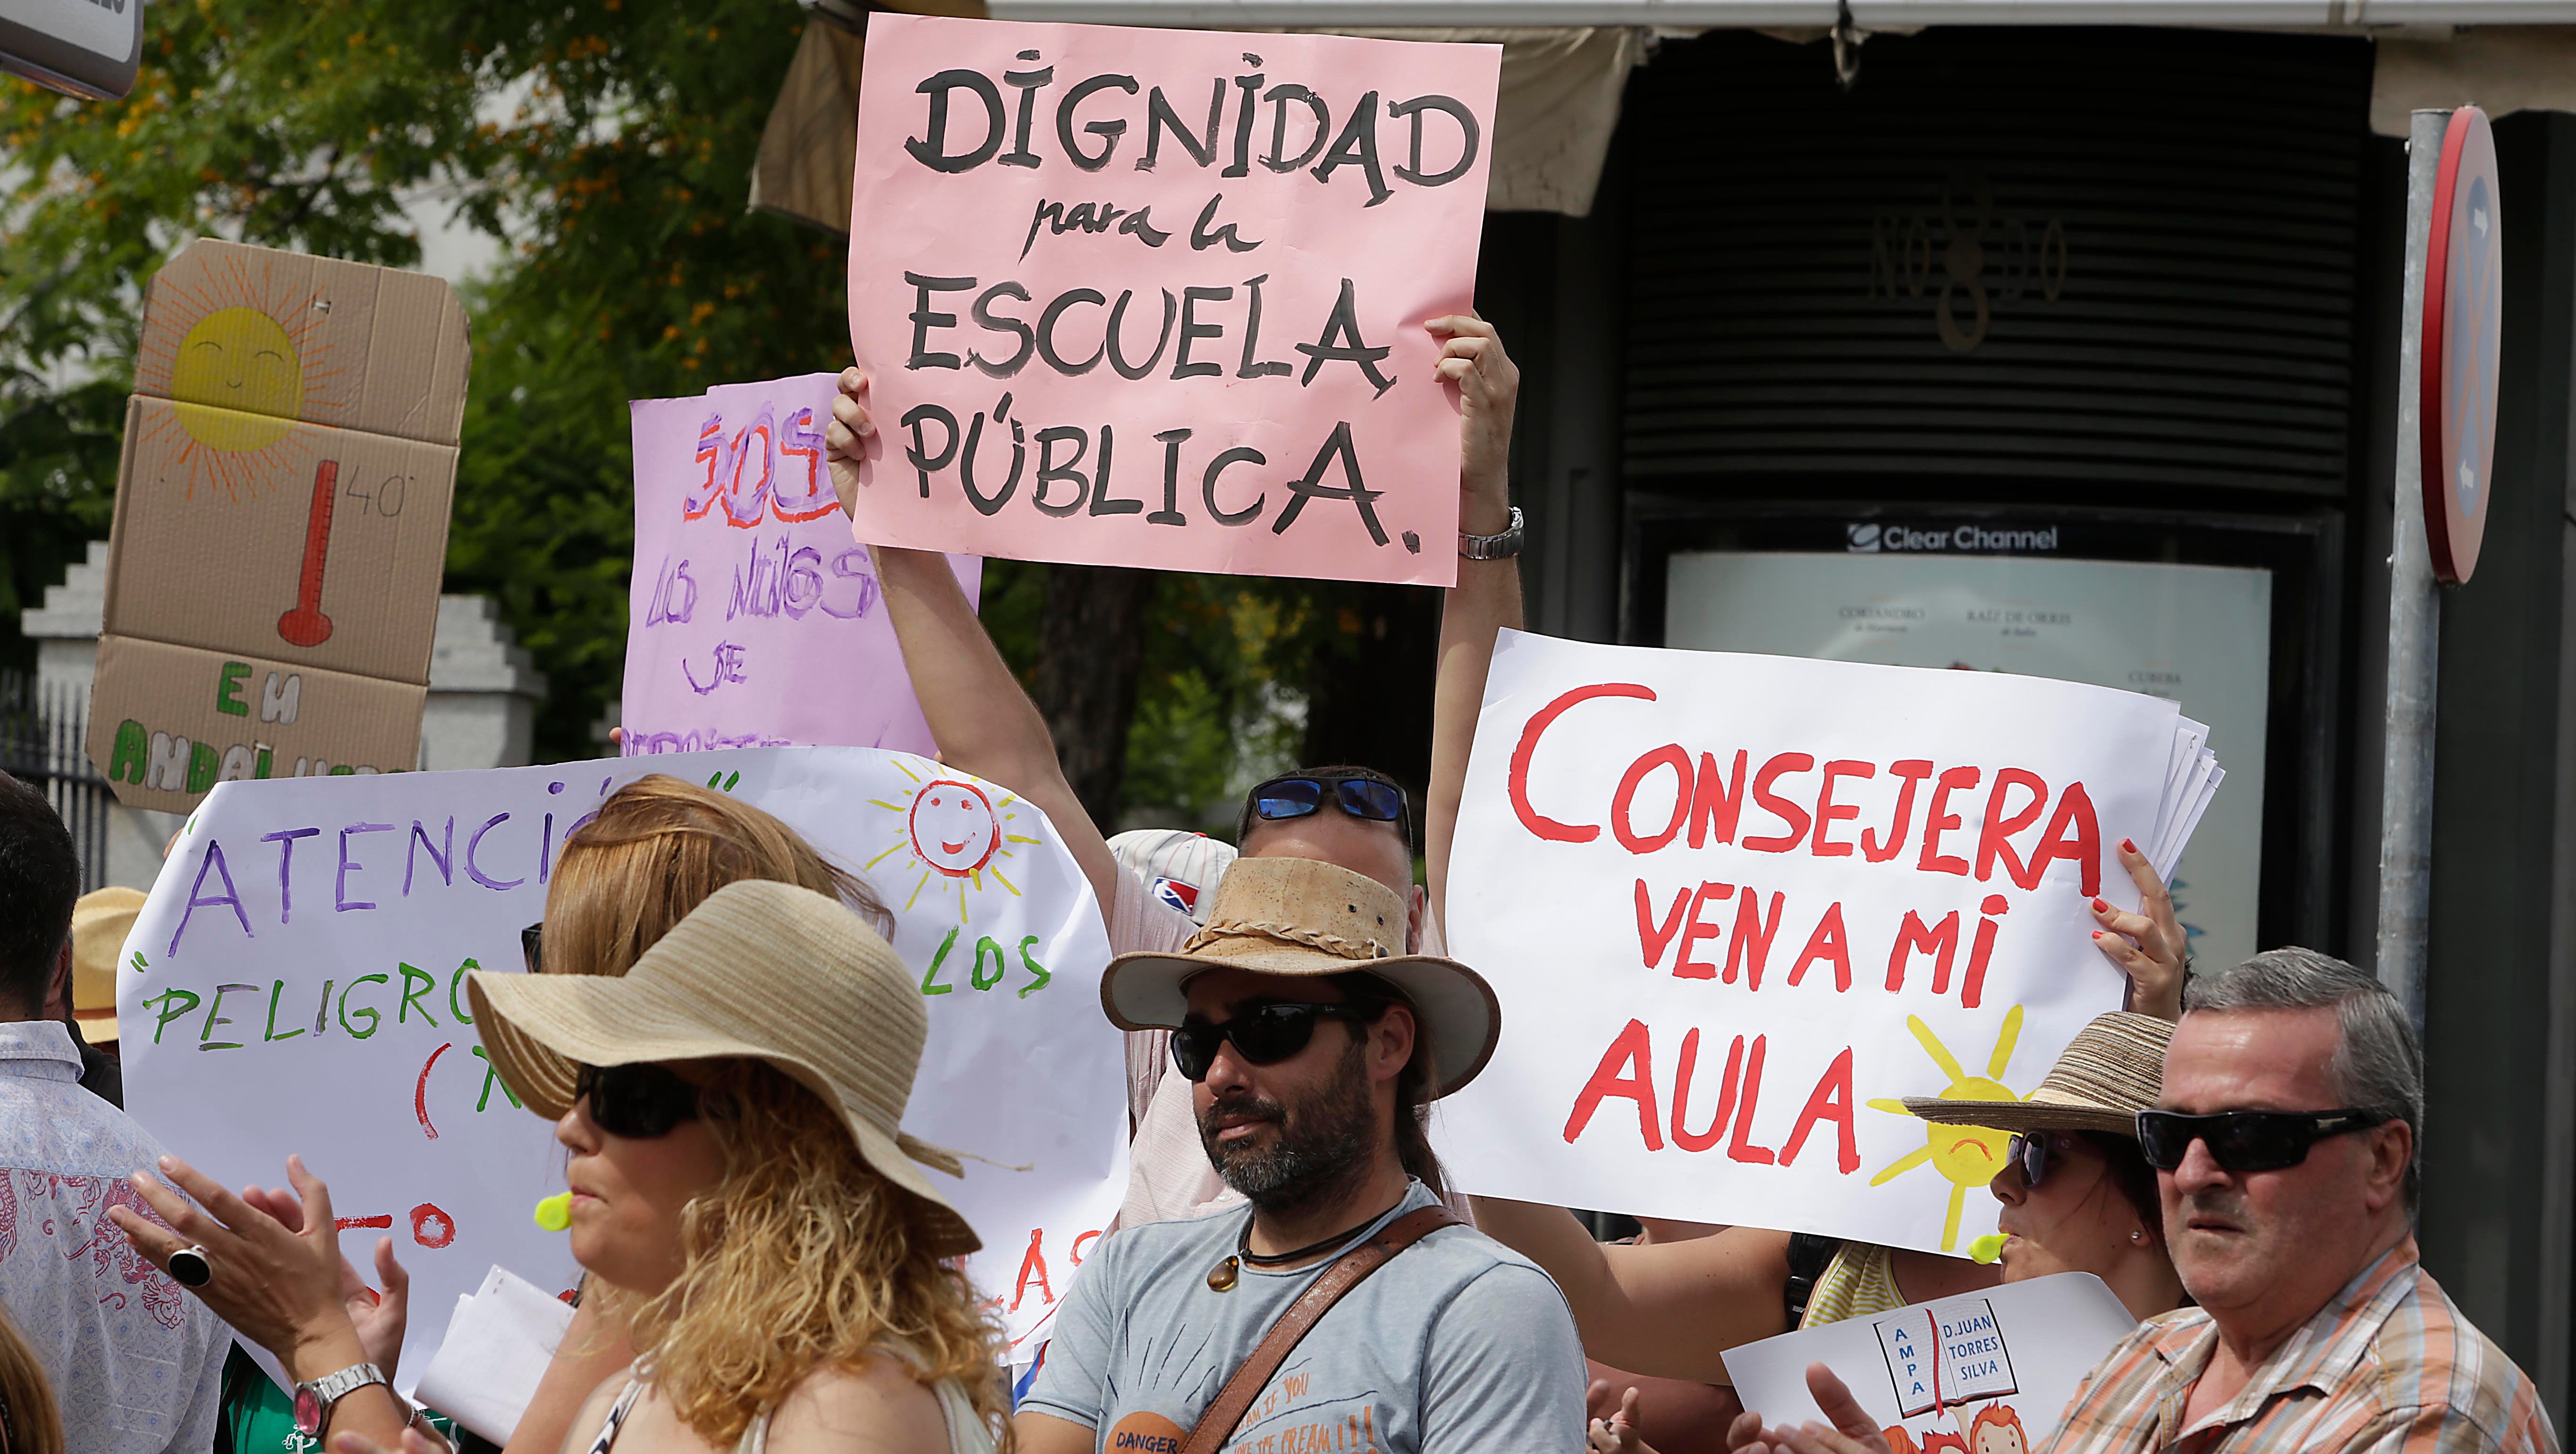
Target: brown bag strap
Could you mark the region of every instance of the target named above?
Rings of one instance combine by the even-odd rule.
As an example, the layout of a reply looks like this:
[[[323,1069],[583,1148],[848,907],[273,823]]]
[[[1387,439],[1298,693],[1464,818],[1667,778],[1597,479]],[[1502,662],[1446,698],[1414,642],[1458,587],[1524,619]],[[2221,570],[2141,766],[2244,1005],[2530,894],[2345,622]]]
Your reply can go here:
[[[1336,1302],[1393,1257],[1434,1230],[1467,1223],[1444,1205],[1433,1205],[1398,1218],[1333,1263],[1289,1305],[1203,1413],[1183,1445],[1181,1454],[1216,1454],[1285,1359]]]

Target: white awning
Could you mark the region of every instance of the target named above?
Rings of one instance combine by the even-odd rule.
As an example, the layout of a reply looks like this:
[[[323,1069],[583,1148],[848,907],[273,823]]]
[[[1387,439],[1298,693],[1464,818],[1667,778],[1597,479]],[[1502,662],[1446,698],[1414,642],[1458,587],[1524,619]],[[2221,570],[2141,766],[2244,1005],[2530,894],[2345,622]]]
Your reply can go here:
[[[1650,36],[1725,27],[1762,29],[1790,41],[1820,40],[1838,20],[1838,0],[989,0],[992,18],[1257,30],[1318,30],[1413,39],[1501,42],[1504,51],[1488,208],[1584,215],[1590,210],[1629,70],[1646,59]],[[2410,110],[2477,103],[2495,117],[2526,109],[2576,111],[2576,0],[1848,0],[1851,19],[1862,32],[1953,25],[2108,24],[2286,29],[2372,36],[2379,43],[2370,124],[2382,134],[2403,136]],[[814,18],[768,123],[752,187],[752,204],[846,232],[863,13],[860,0],[804,0]],[[905,11],[974,15],[981,0],[885,0]]]

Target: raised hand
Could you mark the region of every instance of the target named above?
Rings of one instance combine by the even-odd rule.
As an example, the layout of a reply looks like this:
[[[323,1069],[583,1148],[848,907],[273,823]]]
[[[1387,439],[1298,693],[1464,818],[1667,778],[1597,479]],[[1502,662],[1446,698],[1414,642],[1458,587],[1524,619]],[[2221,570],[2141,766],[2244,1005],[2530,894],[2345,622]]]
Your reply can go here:
[[[860,369],[853,367],[842,370],[833,407],[833,418],[825,432],[827,458],[836,491],[847,512],[860,486],[857,473],[869,439],[876,432],[868,404],[868,378]]]
[[[1431,319],[1424,327],[1444,343],[1434,369],[1441,380],[1459,387],[1462,411],[1461,456],[1461,530],[1477,534],[1497,534],[1509,524],[1508,456],[1520,375],[1491,325],[1470,313]]]
[[[2125,912],[2096,897],[2089,906],[2099,927],[2093,936],[2098,948],[2133,981],[2130,1009],[2170,1021],[2180,1020],[2188,941],[2176,915],[2169,891],[2146,856],[2128,839],[2119,844],[2119,856],[2141,893],[2143,913]]]

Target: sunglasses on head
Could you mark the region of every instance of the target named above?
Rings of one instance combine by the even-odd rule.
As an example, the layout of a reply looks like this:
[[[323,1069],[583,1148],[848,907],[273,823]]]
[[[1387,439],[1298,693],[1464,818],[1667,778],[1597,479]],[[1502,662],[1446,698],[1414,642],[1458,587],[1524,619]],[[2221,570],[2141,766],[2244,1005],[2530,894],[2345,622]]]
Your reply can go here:
[[[1249,794],[1238,828],[1239,843],[1254,820],[1281,821],[1313,815],[1329,802],[1357,819],[1394,823],[1408,848],[1412,847],[1406,792],[1400,785],[1372,776],[1327,772],[1286,775],[1257,784]]]
[[[681,1123],[696,1118],[700,1112],[700,1088],[667,1069],[650,1063],[608,1067],[579,1066],[576,1083],[577,1097],[587,1099],[590,1120],[606,1134],[629,1140],[651,1140],[668,1134]]]
[[[1317,1022],[1327,1017],[1365,1024],[1372,1016],[1361,1007],[1339,1002],[1267,1001],[1238,1006],[1229,1020],[1217,1022],[1190,1015],[1171,1035],[1170,1044],[1174,1063],[1186,1080],[1195,1083],[1205,1080],[1220,1049],[1230,1042],[1243,1060],[1255,1066],[1271,1065],[1297,1055],[1310,1043]]]
[[[2379,1125],[2395,1118],[2384,1112],[2351,1108],[2320,1112],[2233,1111],[2202,1115],[2153,1110],[2137,1114],[2140,1149],[2148,1163],[2160,1171],[2172,1171],[2180,1167],[2194,1141],[2204,1142],[2218,1167],[2238,1173],[2283,1169],[2303,1162],[2314,1144],[2323,1139]]]

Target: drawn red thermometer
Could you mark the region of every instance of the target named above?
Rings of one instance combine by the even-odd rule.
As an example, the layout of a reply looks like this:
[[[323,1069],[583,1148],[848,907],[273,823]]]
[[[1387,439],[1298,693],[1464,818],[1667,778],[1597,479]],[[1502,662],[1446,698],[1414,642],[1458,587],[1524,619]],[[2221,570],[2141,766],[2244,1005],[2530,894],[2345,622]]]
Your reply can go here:
[[[306,542],[301,571],[297,605],[279,617],[277,632],[285,641],[300,647],[315,647],[330,639],[334,623],[320,608],[336,490],[336,460],[318,463],[308,517]]]

